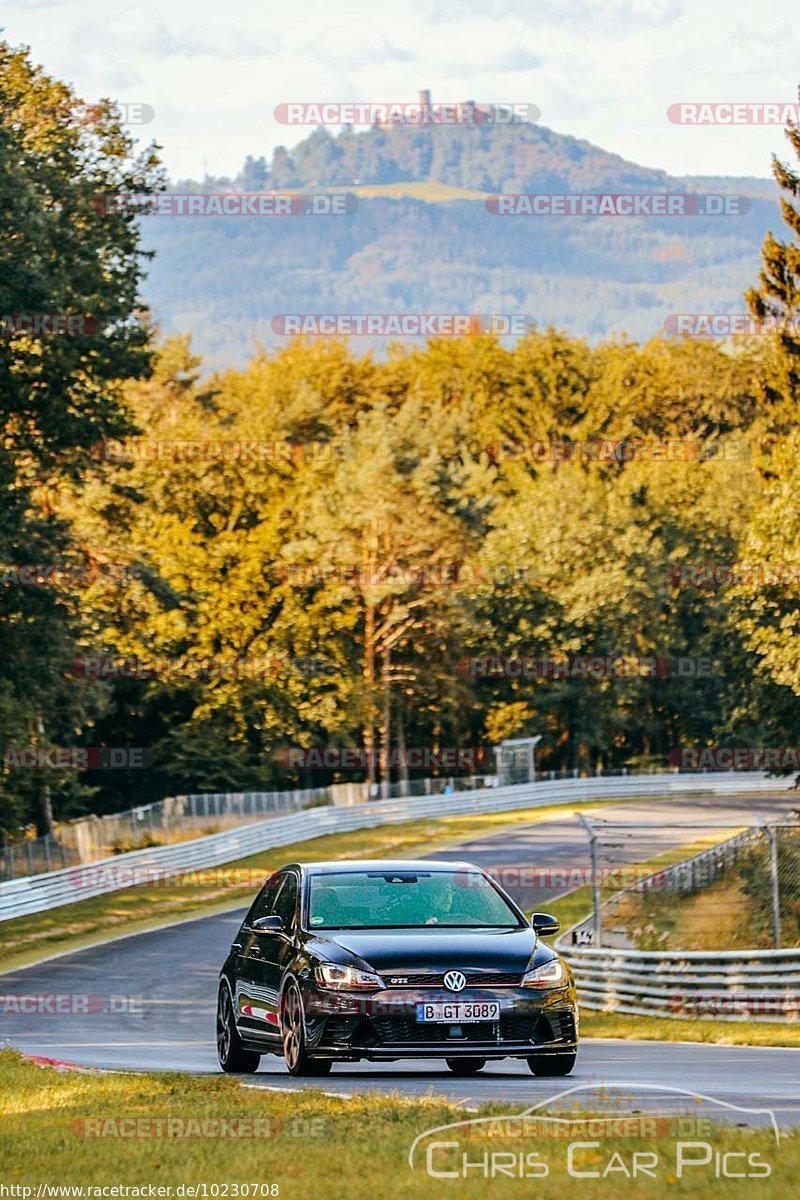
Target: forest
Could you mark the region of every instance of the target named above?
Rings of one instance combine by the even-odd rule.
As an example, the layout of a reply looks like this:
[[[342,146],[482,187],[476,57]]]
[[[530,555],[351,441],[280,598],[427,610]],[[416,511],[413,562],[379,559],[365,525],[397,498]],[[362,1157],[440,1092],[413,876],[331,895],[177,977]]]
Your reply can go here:
[[[764,241],[761,271],[741,305],[771,331],[722,341],[686,336],[590,341],[544,325],[509,346],[482,332],[390,347],[380,359],[333,338],[289,340],[281,350],[256,352],[245,367],[208,373],[187,335],[164,338],[142,307],[142,230],[125,208],[91,212],[97,193],[157,191],[166,186],[155,149],[134,151],[110,105],[100,107],[91,126],[58,119],[70,92],[8,47],[0,49],[0,187],[13,217],[0,238],[0,312],[89,313],[96,325],[69,336],[36,336],[13,322],[0,342],[1,454],[0,720],[4,748],[0,825],[9,832],[89,811],[109,811],[183,792],[291,788],[408,769],[412,749],[486,762],[502,738],[540,734],[538,765],[553,770],[665,765],[684,749],[794,745],[800,715],[798,453],[799,179],[790,166],[774,164],[785,227]],[[85,748],[90,757],[25,771],[19,749]],[[100,750],[139,750],[146,768],[102,770]],[[33,121],[22,108],[32,91],[46,116]]]

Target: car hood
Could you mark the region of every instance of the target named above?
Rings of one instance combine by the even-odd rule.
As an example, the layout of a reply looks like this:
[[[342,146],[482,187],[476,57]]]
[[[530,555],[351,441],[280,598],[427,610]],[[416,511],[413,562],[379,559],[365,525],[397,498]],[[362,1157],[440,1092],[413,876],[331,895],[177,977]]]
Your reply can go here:
[[[414,973],[437,972],[453,969],[509,972],[524,971],[537,948],[537,936],[531,928],[506,930],[500,929],[458,930],[430,927],[425,929],[369,930],[344,930],[330,934],[324,938],[316,934],[309,948],[324,959],[373,969],[378,972]],[[553,954],[548,947],[538,943],[537,961],[547,961]]]

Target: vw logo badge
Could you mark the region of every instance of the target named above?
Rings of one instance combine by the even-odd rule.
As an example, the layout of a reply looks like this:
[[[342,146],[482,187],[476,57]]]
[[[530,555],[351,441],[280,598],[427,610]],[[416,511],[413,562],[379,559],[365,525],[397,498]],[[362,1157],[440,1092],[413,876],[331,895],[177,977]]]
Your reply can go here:
[[[445,987],[454,992],[460,992],[466,985],[466,977],[461,971],[449,971],[444,976],[443,982]]]

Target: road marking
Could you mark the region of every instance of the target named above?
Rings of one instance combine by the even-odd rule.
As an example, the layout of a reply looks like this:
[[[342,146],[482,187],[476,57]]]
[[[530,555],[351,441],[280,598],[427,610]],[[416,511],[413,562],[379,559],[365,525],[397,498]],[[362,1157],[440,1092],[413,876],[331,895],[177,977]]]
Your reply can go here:
[[[267,1090],[275,1092],[288,1092],[299,1093],[305,1090],[299,1087],[283,1086],[284,1087],[252,1083],[242,1083],[242,1087],[260,1090]]]
[[[103,1043],[95,1040],[83,1042],[64,1043],[60,1041],[48,1043],[37,1035],[36,1041],[49,1047],[78,1048],[97,1048],[101,1049],[118,1047],[125,1048],[188,1046],[204,1046],[211,1049],[211,1044],[208,1039],[194,1040],[180,1040],[174,1039],[167,1041],[154,1041],[150,1039],[130,1042],[116,1041]],[[22,1033],[20,1040],[23,1043],[31,1037]]]

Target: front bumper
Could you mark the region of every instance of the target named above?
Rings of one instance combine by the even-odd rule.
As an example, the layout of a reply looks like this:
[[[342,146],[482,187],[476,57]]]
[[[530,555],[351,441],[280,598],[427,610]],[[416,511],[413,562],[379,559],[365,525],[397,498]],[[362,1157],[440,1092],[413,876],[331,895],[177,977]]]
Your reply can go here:
[[[457,996],[459,1002],[499,1001],[500,1020],[472,1023],[452,1024],[416,1021],[417,1002],[454,1001],[453,993],[431,988],[387,990],[365,996],[309,988],[305,1000],[308,1052],[341,1060],[363,1058],[373,1060],[405,1058],[478,1057],[492,1059],[571,1052],[577,1047],[577,1006],[572,983],[559,988],[543,990],[517,987],[466,989]]]

